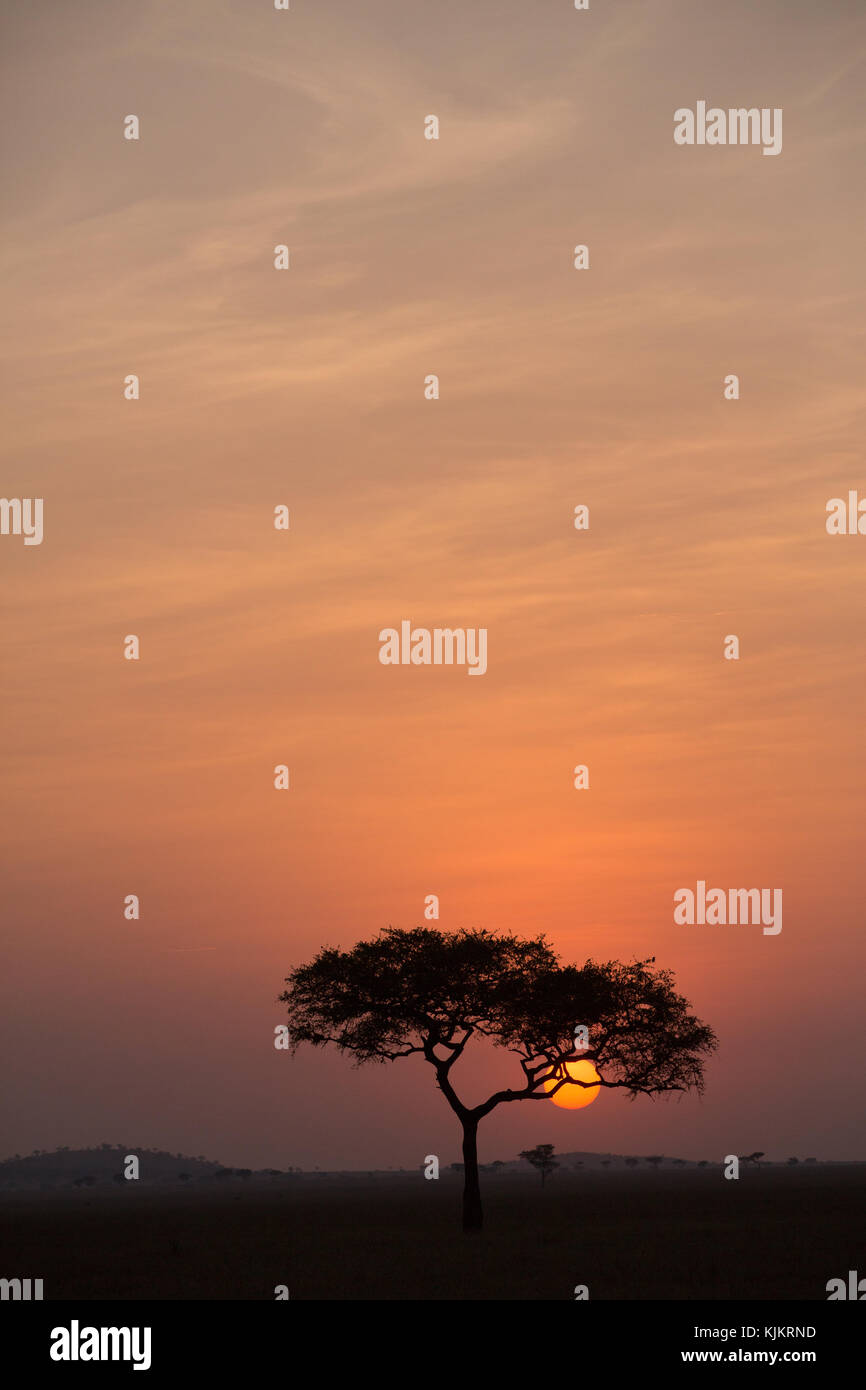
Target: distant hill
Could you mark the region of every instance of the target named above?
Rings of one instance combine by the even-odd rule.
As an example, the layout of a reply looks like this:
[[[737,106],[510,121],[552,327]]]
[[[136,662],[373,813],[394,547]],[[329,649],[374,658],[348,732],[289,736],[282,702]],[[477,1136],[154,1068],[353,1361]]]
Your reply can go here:
[[[36,1151],[25,1158],[18,1155],[0,1161],[0,1190],[23,1187],[53,1188],[74,1185],[86,1187],[123,1180],[124,1162],[127,1155],[134,1155],[139,1159],[140,1181],[147,1184],[169,1182],[189,1181],[214,1176],[224,1165],[200,1156],[194,1157],[128,1145],[113,1145],[105,1143],[95,1148],[75,1150],[60,1148],[52,1152]]]

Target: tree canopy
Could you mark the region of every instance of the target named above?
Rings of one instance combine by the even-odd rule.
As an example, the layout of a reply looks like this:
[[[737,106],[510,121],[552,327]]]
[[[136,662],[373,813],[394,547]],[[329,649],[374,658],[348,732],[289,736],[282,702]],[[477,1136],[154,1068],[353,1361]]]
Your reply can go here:
[[[287,1004],[291,1047],[333,1045],[352,1056],[355,1063],[384,1062],[419,1054],[447,1073],[473,1035],[484,1037],[519,1057],[526,1085],[496,1092],[480,1109],[511,1100],[548,1098],[563,1085],[599,1085],[567,1077],[561,1063],[574,1057],[574,1028],[581,1023],[589,1030],[589,1044],[579,1054],[595,1063],[602,1086],[624,1089],[631,1097],[703,1088],[703,1059],[717,1045],[713,1032],[690,1012],[689,1003],[676,993],[670,971],[652,969],[654,958],[631,963],[587,961],[583,966],[563,966],[543,936],[525,940],[484,930],[461,930],[450,935],[426,926],[408,930],[391,927],[346,951],[330,947],[288,976],[280,999]]]

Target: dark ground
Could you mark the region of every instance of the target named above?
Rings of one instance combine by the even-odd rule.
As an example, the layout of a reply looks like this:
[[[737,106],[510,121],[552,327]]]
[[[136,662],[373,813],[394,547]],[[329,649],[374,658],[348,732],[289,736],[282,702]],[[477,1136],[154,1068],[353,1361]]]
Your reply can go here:
[[[449,1173],[432,1182],[418,1175],[370,1178],[329,1176],[158,1189],[130,1182],[118,1187],[0,1194],[0,1277],[44,1278],[44,1299],[273,1300],[275,1285],[287,1284],[291,1299],[573,1299],[575,1284],[587,1284],[590,1299],[827,1299],[826,1282],[857,1268],[866,1276],[866,1166],[746,1170],[737,1181],[724,1180],[718,1167],[705,1171],[555,1173],[543,1190],[536,1174],[482,1175],[486,1230],[468,1238],[459,1229],[460,1179]]]

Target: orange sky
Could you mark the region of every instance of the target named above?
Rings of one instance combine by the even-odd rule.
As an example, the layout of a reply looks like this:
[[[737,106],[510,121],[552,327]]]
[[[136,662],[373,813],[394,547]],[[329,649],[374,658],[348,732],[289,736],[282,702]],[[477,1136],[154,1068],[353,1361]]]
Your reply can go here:
[[[457,1129],[423,1062],[359,1072],[329,1053],[275,1054],[271,1044],[283,976],[326,943],[347,946],[387,925],[418,925],[427,893],[441,895],[441,926],[546,931],[565,959],[656,957],[722,1040],[704,1098],[652,1103],[605,1095],[577,1115],[534,1104],[499,1109],[482,1132],[482,1158],[510,1157],[527,1144],[714,1158],[730,1152],[864,1157],[862,1122],[864,538],[826,535],[825,502],[866,484],[863,465],[863,14],[858,4],[664,2],[660,4],[397,3],[171,3],[26,6],[5,16],[3,269],[11,331],[4,354],[4,497],[44,497],[44,544],[1,536],[5,1049],[17,1059],[1,1152],[106,1141],[159,1146],[251,1165],[416,1166],[427,1152],[457,1158]],[[698,101],[784,109],[784,151],[676,147],[672,112]],[[378,632],[401,623],[488,628],[488,673],[380,665]],[[671,895],[702,877],[714,886],[782,887],[784,930],[674,926]],[[514,1078],[505,1054],[465,1065],[468,1099]],[[272,767],[290,765],[291,792],[273,791]],[[141,922],[123,921],[126,894],[141,895]],[[739,634],[741,661],[721,659],[725,634]],[[122,660],[125,634],[141,637],[141,661]],[[589,764],[591,790],[572,789],[574,764]],[[272,529],[275,504],[291,507],[290,532]],[[291,271],[273,270],[274,245],[291,247]],[[590,245],[590,270],[572,269],[574,244]],[[126,374],[141,375],[141,400],[123,400]],[[590,506],[590,531],[572,529],[575,504]],[[723,378],[738,373],[742,399],[723,400]],[[141,118],[140,142],[121,136],[128,112]],[[422,138],[427,113],[441,119],[439,142]],[[441,399],[424,400],[426,374],[440,376]]]

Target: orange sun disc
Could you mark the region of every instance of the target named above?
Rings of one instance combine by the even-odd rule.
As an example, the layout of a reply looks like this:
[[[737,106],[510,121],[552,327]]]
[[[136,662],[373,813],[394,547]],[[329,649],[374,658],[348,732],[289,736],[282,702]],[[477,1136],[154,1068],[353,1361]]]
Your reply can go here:
[[[558,1107],[572,1110],[586,1107],[594,1101],[600,1090],[600,1085],[590,1086],[573,1086],[566,1083],[552,1097],[553,1104]],[[593,1063],[587,1059],[565,1062],[565,1069],[568,1076],[577,1081],[586,1082],[600,1081],[599,1075]],[[551,1091],[562,1073],[558,1072],[556,1076],[544,1082],[544,1090]]]

